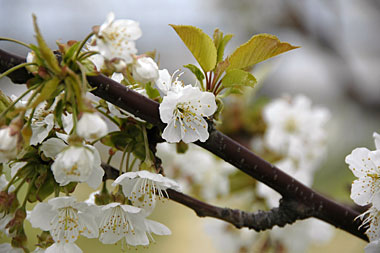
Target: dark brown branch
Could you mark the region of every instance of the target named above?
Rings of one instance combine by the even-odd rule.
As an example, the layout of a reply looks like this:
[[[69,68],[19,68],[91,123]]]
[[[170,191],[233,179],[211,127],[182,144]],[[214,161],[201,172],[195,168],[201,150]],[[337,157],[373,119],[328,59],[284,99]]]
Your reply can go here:
[[[360,224],[359,220],[354,219],[360,214],[352,209],[327,198],[307,187],[295,179],[283,172],[273,165],[262,159],[243,146],[222,133],[210,127],[210,137],[205,143],[197,142],[196,144],[206,149],[225,160],[252,177],[264,183],[281,194],[284,199],[296,201],[308,207],[312,216],[327,222],[358,237],[368,241],[364,228],[359,228]],[[92,93],[147,121],[163,129],[164,125],[161,121],[159,116],[158,103],[145,97],[102,75],[88,77],[89,84],[95,88]],[[0,65],[0,70],[3,71],[14,65],[24,62],[25,58],[17,57],[0,49]],[[25,75],[25,70],[23,71],[18,71],[11,76],[13,82],[19,83],[27,81],[22,79]],[[12,58],[12,63],[6,61]]]
[[[248,212],[236,209],[224,208],[214,206],[179,192],[171,189],[167,189],[168,197],[172,200],[192,209],[200,217],[213,217],[230,223],[238,228],[246,227],[254,230],[258,232],[269,229],[276,225],[282,227],[287,224],[291,224],[298,220],[305,219],[311,217],[311,211],[308,207],[293,200],[287,200],[281,199],[279,208],[274,208],[268,211]],[[105,172],[104,179],[116,179],[119,175],[119,171],[107,164],[102,163],[102,167]]]

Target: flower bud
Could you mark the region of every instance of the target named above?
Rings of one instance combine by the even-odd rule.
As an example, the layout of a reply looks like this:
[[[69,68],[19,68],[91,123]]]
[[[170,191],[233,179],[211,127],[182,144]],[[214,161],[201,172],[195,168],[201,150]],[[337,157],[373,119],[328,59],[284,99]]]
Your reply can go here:
[[[17,153],[18,134],[14,134],[11,128],[12,127],[5,127],[7,128],[0,129],[0,162],[7,162],[11,159],[16,157]]]
[[[142,57],[137,59],[135,63],[133,64],[132,71],[134,79],[139,82],[143,83],[154,82],[158,79],[159,75],[158,68],[157,64],[154,62],[152,58],[148,57]]]
[[[77,134],[87,140],[92,141],[97,139],[106,135],[108,131],[106,122],[97,114],[95,113],[84,113],[78,122],[77,129]]]

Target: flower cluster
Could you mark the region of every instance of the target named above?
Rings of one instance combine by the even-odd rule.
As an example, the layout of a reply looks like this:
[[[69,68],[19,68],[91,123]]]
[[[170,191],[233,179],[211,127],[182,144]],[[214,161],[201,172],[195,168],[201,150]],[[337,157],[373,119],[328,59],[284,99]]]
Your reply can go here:
[[[171,235],[170,229],[164,225],[148,218],[154,210],[158,201],[168,198],[172,190],[189,192],[209,201],[227,201],[240,206],[245,210],[277,206],[280,196],[248,178],[220,159],[188,143],[209,141],[212,124],[219,122],[223,107],[222,98],[228,95],[243,93],[245,87],[253,87],[257,80],[247,69],[258,62],[294,48],[290,44],[274,52],[263,52],[259,59],[252,59],[251,45],[240,47],[234,53],[223,60],[223,51],[231,36],[216,30],[212,39],[195,27],[173,26],[198,61],[200,68],[191,64],[185,65],[196,77],[195,83],[186,85],[180,78],[183,73],[170,75],[168,70],[160,69],[152,52],[138,54],[135,42],[143,35],[138,22],[126,19],[115,20],[115,15],[110,13],[103,24],[96,26],[84,41],[70,41],[58,44],[59,50],[53,53],[46,44],[34,19],[38,46],[32,46],[27,58],[26,68],[33,77],[28,82],[28,90],[20,97],[9,98],[0,93],[0,231],[12,238],[12,244],[0,244],[0,251],[14,252],[27,251],[24,221],[29,221],[33,227],[42,230],[35,252],[83,252],[76,243],[79,237],[96,238],[104,244],[122,243],[131,246],[147,246],[154,241],[153,235]],[[325,109],[313,106],[307,97],[298,96],[293,99],[286,97],[273,101],[265,106],[260,115],[265,131],[255,133],[254,150],[273,159],[268,160],[307,185],[311,185],[314,173],[324,155],[326,138],[324,127],[330,115]],[[310,219],[285,230],[275,229],[268,235],[262,236],[247,229],[237,231],[224,224],[210,225],[207,230],[216,237],[221,250],[229,252],[244,252],[272,247],[291,252],[304,252],[311,242],[323,242],[330,238],[330,227]],[[160,119],[167,126],[162,130],[103,100],[93,100],[87,95],[91,88],[86,76],[103,74],[131,90],[158,102]],[[380,207],[376,152],[360,149],[346,159],[359,179],[354,182],[352,197],[360,205],[373,203],[373,207],[365,214],[364,223],[369,225],[370,249],[378,246],[378,219]],[[78,201],[72,194],[82,182],[94,190],[87,202]],[[180,29],[184,28],[192,36],[201,36],[202,48],[185,40]],[[107,164],[103,163],[98,148],[108,149]],[[21,188],[26,184],[26,194],[20,202]],[[114,165],[116,154],[121,156],[118,167]],[[31,211],[27,211],[27,202],[36,204]],[[262,41],[277,40],[265,34]],[[168,143],[156,144],[160,136]],[[294,238],[302,238],[301,243],[293,243]],[[115,179],[111,184],[106,184],[106,179]],[[7,174],[11,176],[10,180],[5,179]],[[210,55],[203,54],[209,49]],[[307,230],[311,233],[300,233]]]
[[[369,227],[366,232],[367,236],[369,237],[370,243],[366,248],[365,252],[376,252],[380,250],[379,240],[380,242],[380,228],[379,224],[380,214],[380,158],[380,135],[374,132],[373,136],[376,149],[372,151],[363,147],[354,149],[351,154],[347,156],[345,160],[353,174],[357,179],[353,182],[351,190],[351,199],[357,204],[363,206],[371,204],[371,208],[360,216],[363,221],[363,225],[368,225]]]

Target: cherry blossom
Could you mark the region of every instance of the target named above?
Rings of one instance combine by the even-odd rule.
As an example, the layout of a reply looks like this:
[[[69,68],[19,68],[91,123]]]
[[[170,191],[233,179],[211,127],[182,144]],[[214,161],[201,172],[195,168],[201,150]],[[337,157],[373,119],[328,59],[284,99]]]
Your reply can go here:
[[[91,188],[95,189],[99,186],[102,180],[104,173],[104,171],[101,166],[101,161],[99,153],[95,147],[88,145],[84,146],[80,145],[78,146],[69,146],[59,153],[57,155],[54,162],[51,167],[55,180],[62,186],[66,185],[71,182],[86,182]],[[54,154],[49,153],[50,151],[48,152],[49,156]],[[46,146],[42,149],[46,151]],[[55,142],[59,142],[57,139]]]
[[[129,172],[125,173],[120,176],[113,182],[112,186],[120,185],[122,186],[123,194],[131,201],[133,205],[138,204],[139,207],[143,207],[146,205],[154,205],[153,203],[156,199],[158,193],[158,200],[168,195],[165,189],[171,188],[175,190],[180,190],[179,185],[174,181],[159,174],[149,172],[144,170],[145,171]],[[144,194],[145,196],[143,202],[137,200],[142,197]]]
[[[217,108],[214,94],[207,92],[203,92],[198,88],[187,84],[179,93],[171,92],[167,93],[159,107],[160,117],[163,122],[167,124],[163,132],[162,136],[167,142],[172,143],[178,142],[182,140],[186,143],[194,142],[198,140],[205,142],[209,137],[207,121],[203,117],[211,116],[215,112]]]
[[[57,244],[64,243],[74,243],[80,235],[90,238],[94,238],[98,237],[98,227],[96,221],[97,214],[98,209],[85,203],[77,202],[74,197],[57,197],[52,199],[51,199],[46,203],[38,203],[30,213],[28,218],[33,227],[38,227],[45,231],[49,231],[54,240]]]

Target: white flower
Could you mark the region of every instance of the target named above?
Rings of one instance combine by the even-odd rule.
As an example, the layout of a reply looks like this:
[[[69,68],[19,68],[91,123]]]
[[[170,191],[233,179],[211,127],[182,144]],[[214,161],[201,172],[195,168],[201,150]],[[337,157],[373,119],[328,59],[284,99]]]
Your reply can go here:
[[[320,152],[319,148],[324,148],[325,144],[326,136],[324,127],[329,118],[329,113],[326,109],[318,107],[312,107],[311,102],[306,96],[299,95],[292,99],[286,98],[286,97],[275,100],[267,105],[263,110],[263,118],[267,125],[267,129],[264,138],[265,144],[272,150],[281,154],[298,159],[307,156],[314,157],[313,153],[308,153],[313,151]]]
[[[83,251],[74,243],[55,243],[53,244],[45,250],[40,252],[49,253],[82,253]]]
[[[160,174],[152,173],[144,170],[142,171],[132,172],[128,172],[123,174],[116,179],[112,184],[114,186],[121,184],[124,195],[131,201],[133,205],[137,204],[136,205],[143,208],[146,204],[150,205],[154,202],[156,198],[156,194],[158,194],[158,199],[165,197],[164,195],[168,196],[166,189],[171,188],[175,190],[179,190],[180,188],[178,184],[175,181],[165,177]],[[145,201],[141,203],[137,200],[145,194]]]
[[[99,210],[95,207],[84,203],[78,203],[74,197],[58,197],[49,200],[47,203],[38,203],[30,213],[28,218],[33,227],[37,228],[37,227],[45,231],[49,231],[55,242],[58,244],[64,243],[65,244],[75,242],[80,235],[90,238],[94,238],[98,237],[98,227],[95,219],[96,219]],[[63,245],[58,247],[64,247]]]
[[[133,206],[127,205],[123,205],[115,202],[101,207],[101,211],[102,215],[98,217],[99,221],[100,234],[99,239],[102,243],[107,244],[113,244],[130,234],[134,233],[134,225],[139,222],[142,223],[142,219],[138,220],[134,220],[131,214],[140,213],[141,209]]]
[[[205,231],[211,238],[215,246],[218,250],[218,252],[234,253],[241,252],[252,252],[252,246],[254,245],[257,234],[253,231],[245,227],[238,229],[227,223],[223,221],[217,220],[206,220],[204,227]]]
[[[136,62],[132,65],[132,69],[133,77],[135,80],[144,84],[150,82],[155,82],[158,78],[159,76],[158,67],[156,63],[152,58],[148,57],[141,57],[136,60]]]
[[[166,143],[157,144],[157,154],[162,160],[167,176],[176,176],[176,178],[184,189],[184,192],[191,193],[191,187],[194,187],[204,200],[213,200],[219,197],[228,195],[230,191],[229,175],[235,171],[236,171],[233,166],[216,157],[209,152],[197,147],[193,145],[189,145],[189,149],[183,154],[176,154],[175,147],[174,145]]]
[[[95,189],[99,186],[102,180],[104,173],[104,171],[101,166],[101,161],[99,153],[95,147],[88,145],[83,146],[70,146],[59,153],[56,157],[54,162],[51,167],[55,180],[62,186],[66,185],[71,182],[86,182],[91,188]]]
[[[366,205],[372,203],[376,208],[380,209],[380,150],[377,141],[376,144],[377,150],[371,151],[366,148],[357,148],[353,150],[351,154],[346,157],[345,161],[349,166],[354,175],[358,178],[353,182],[351,190],[351,198],[359,205]],[[376,139],[376,132],[374,136]]]
[[[368,244],[365,248],[365,253],[376,253],[380,252],[380,239],[373,241]]]
[[[4,163],[9,161],[11,159],[16,157],[17,153],[17,147],[18,137],[17,133],[13,135],[12,131],[10,127],[8,127],[0,129],[0,163]]]
[[[280,227],[282,228],[276,226],[270,231],[271,237],[274,241],[281,244],[285,248],[285,252],[300,253],[307,252],[308,247],[313,244],[316,245],[322,245],[327,243],[333,236],[333,228],[328,224],[317,219],[311,218],[312,219],[298,221],[290,226]]]
[[[217,108],[214,94],[207,92],[203,92],[198,88],[187,85],[178,93],[170,92],[164,97],[162,102],[159,107],[159,111],[162,122],[167,123],[167,125],[164,130],[162,136],[166,141],[172,143],[182,141],[186,143],[194,142],[198,140],[205,142],[209,137],[207,121],[202,117],[210,116],[215,112]]]
[[[159,70],[159,76],[155,84],[156,87],[160,93],[161,97],[166,96],[169,91],[171,91],[177,93],[181,90],[184,86],[183,82],[178,80],[178,78],[184,73],[179,74],[173,82],[174,75],[180,70],[175,71],[171,77],[167,69],[162,69],[164,70]]]
[[[100,223],[99,221],[100,233],[99,239],[102,243],[111,244],[115,243],[124,237],[125,237],[127,244],[134,246],[141,245],[148,245],[151,239],[153,240],[151,233],[162,235],[168,235],[171,233],[169,229],[162,224],[145,218],[140,208],[128,205],[123,205],[119,203],[111,203],[101,208],[103,214],[99,217]]]
[[[10,243],[3,243],[1,244],[0,245],[0,252],[5,253],[24,253],[24,251],[20,248],[13,248]]]
[[[380,218],[380,210],[373,206],[372,207],[367,210],[367,211],[357,217],[363,220],[362,225],[368,225],[369,223],[369,228],[367,229],[365,233],[368,237],[370,242],[380,239],[380,222],[379,224]],[[365,219],[363,218],[366,217]]]
[[[89,141],[92,141],[104,136],[107,134],[108,130],[106,122],[97,114],[95,113],[83,113],[83,114],[78,122],[76,131],[78,135],[84,138]]]
[[[114,14],[110,13],[107,17],[106,21],[100,26],[98,34],[96,36],[96,42],[99,52],[103,56],[107,59],[111,60],[115,58],[119,58],[123,60],[127,64],[132,63],[133,59],[132,54],[136,54],[137,52],[134,41],[141,37],[142,33],[138,22],[131,20],[126,20],[126,19],[114,21]]]
[[[35,121],[31,124],[32,132],[32,136],[30,140],[30,145],[36,145],[42,143],[44,139],[48,136],[50,131],[53,129],[54,125],[54,116],[53,114],[49,114],[41,120],[39,121]]]

